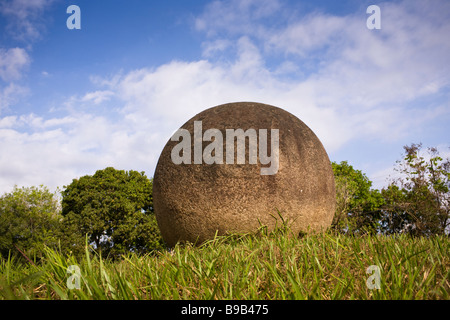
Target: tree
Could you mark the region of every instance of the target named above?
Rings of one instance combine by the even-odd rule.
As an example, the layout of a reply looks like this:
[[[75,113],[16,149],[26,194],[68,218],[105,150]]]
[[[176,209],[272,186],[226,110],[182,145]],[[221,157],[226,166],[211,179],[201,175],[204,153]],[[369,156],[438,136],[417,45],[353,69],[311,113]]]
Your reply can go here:
[[[386,202],[384,209],[383,228],[387,233],[404,232],[414,235],[446,234],[450,223],[450,194],[449,190],[450,176],[450,160],[440,157],[437,148],[428,148],[426,157],[421,154],[422,144],[413,144],[409,146],[404,146],[405,153],[402,161],[398,161],[396,170],[402,175],[398,178],[393,180],[388,187],[381,191]]]
[[[92,176],[87,175],[73,181],[62,193],[62,213],[65,218],[65,224],[68,230],[77,234],[72,245],[77,246],[81,239],[87,235],[89,243],[93,243],[97,249],[112,256],[131,251],[140,253],[161,247],[162,241],[153,211],[152,192],[152,181],[147,178],[143,172],[118,170],[110,167],[98,171]]]
[[[58,242],[60,226],[62,218],[59,203],[56,194],[52,193],[46,187],[42,186],[36,187],[25,187],[19,188],[15,186],[12,192],[4,194],[0,199],[0,253],[3,257],[7,257],[10,251],[17,255],[23,253],[30,257],[38,254],[44,245],[51,246],[56,246]]]
[[[333,162],[332,165],[335,179],[336,193],[336,210],[332,225],[332,228],[340,232],[355,233],[366,231],[373,232],[377,231],[379,224],[379,218],[381,213],[380,209],[384,201],[379,191],[375,189],[371,189],[372,183],[365,174],[359,170],[355,170],[347,161],[343,161],[339,164]]]

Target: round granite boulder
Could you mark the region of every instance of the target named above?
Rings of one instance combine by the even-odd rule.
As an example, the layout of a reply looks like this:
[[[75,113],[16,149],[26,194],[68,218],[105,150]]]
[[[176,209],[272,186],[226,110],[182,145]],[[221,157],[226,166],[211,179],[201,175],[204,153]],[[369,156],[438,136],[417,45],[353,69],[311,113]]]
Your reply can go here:
[[[246,232],[252,232],[264,224],[270,230],[281,223],[280,214],[294,233],[325,230],[331,224],[335,209],[335,191],[334,178],[329,158],[320,140],[303,122],[285,110],[265,104],[249,102],[240,102],[221,105],[206,110],[196,115],[175,132],[162,151],[155,171],[153,184],[154,212],[164,240],[170,246],[187,241],[199,244],[218,235]]]

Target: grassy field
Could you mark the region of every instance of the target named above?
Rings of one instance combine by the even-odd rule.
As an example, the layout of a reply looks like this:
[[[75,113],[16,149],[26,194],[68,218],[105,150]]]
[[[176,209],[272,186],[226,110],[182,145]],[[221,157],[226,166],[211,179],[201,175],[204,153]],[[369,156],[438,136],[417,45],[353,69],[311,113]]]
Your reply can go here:
[[[450,283],[449,237],[413,238],[405,236],[366,236],[358,237],[328,234],[306,235],[300,238],[291,236],[283,231],[269,233],[262,231],[256,234],[219,237],[201,246],[179,245],[171,250],[140,256],[131,254],[115,262],[88,251],[82,259],[78,260],[48,249],[39,263],[24,262],[11,259],[2,259],[0,266],[0,298],[6,299],[259,299],[449,299]],[[376,273],[371,269],[366,273],[369,266],[378,266],[380,289],[374,288]]]

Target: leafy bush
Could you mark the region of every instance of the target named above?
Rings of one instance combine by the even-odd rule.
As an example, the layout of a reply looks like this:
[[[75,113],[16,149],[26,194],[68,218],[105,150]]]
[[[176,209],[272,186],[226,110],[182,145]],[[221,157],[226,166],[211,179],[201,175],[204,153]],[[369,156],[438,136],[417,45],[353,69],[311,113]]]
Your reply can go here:
[[[34,257],[39,254],[43,246],[57,246],[62,217],[60,211],[58,200],[56,195],[52,193],[44,186],[36,187],[25,187],[19,188],[15,186],[12,192],[4,194],[0,199],[0,253],[2,257],[8,257],[10,250],[14,255]]]
[[[64,224],[73,236],[69,247],[79,248],[87,234],[89,243],[93,243],[94,247],[105,255],[113,257],[128,252],[144,253],[162,247],[162,241],[153,211],[152,192],[152,181],[145,176],[144,172],[118,170],[109,167],[103,170],[99,170],[92,176],[87,175],[73,181],[62,193],[62,214],[64,218]]]

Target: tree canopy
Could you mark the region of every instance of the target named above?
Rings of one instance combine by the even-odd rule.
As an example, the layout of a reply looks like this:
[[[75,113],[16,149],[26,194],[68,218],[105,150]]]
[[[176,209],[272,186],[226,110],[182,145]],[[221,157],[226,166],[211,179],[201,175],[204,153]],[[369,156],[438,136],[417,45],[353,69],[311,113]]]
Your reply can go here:
[[[57,245],[62,217],[60,213],[59,203],[56,195],[43,186],[35,187],[25,187],[19,188],[15,186],[11,193],[6,193],[0,197],[0,254],[6,258],[11,250],[16,255],[23,253],[29,256],[36,255],[44,245],[51,246]]]
[[[404,158],[397,162],[397,170],[401,176],[392,180],[388,187],[381,191],[386,202],[384,209],[383,231],[389,233],[405,232],[414,235],[444,234],[449,232],[450,218],[450,160],[441,158],[437,148],[428,148],[426,155],[421,152],[423,144],[413,144],[409,146],[404,146]]]
[[[77,241],[87,235],[89,242],[94,244],[97,249],[107,254],[114,255],[130,251],[143,252],[161,247],[162,242],[153,212],[152,191],[152,182],[143,172],[118,170],[110,167],[98,171],[92,176],[87,175],[73,181],[62,193],[62,214],[65,219],[64,223],[72,232],[77,234],[79,238],[72,241]]]
[[[333,162],[332,167],[335,175],[336,197],[336,211],[332,226],[334,230],[347,233],[376,232],[388,234],[405,233],[412,235],[419,235],[448,234],[450,230],[450,160],[441,157],[437,148],[428,148],[426,154],[422,153],[422,144],[413,144],[409,146],[404,146],[404,152],[403,159],[398,161],[395,169],[399,174],[397,178],[390,181],[389,185],[381,190],[371,189],[372,183],[363,172],[355,169],[345,161],[338,163]]]
[[[333,162],[332,166],[335,178],[336,196],[336,210],[332,225],[332,228],[340,232],[345,232],[356,233],[364,231],[376,232],[378,228],[380,213],[380,209],[384,202],[384,200],[377,189],[371,189],[372,183],[365,174],[358,170],[354,169],[346,160],[339,163]]]

